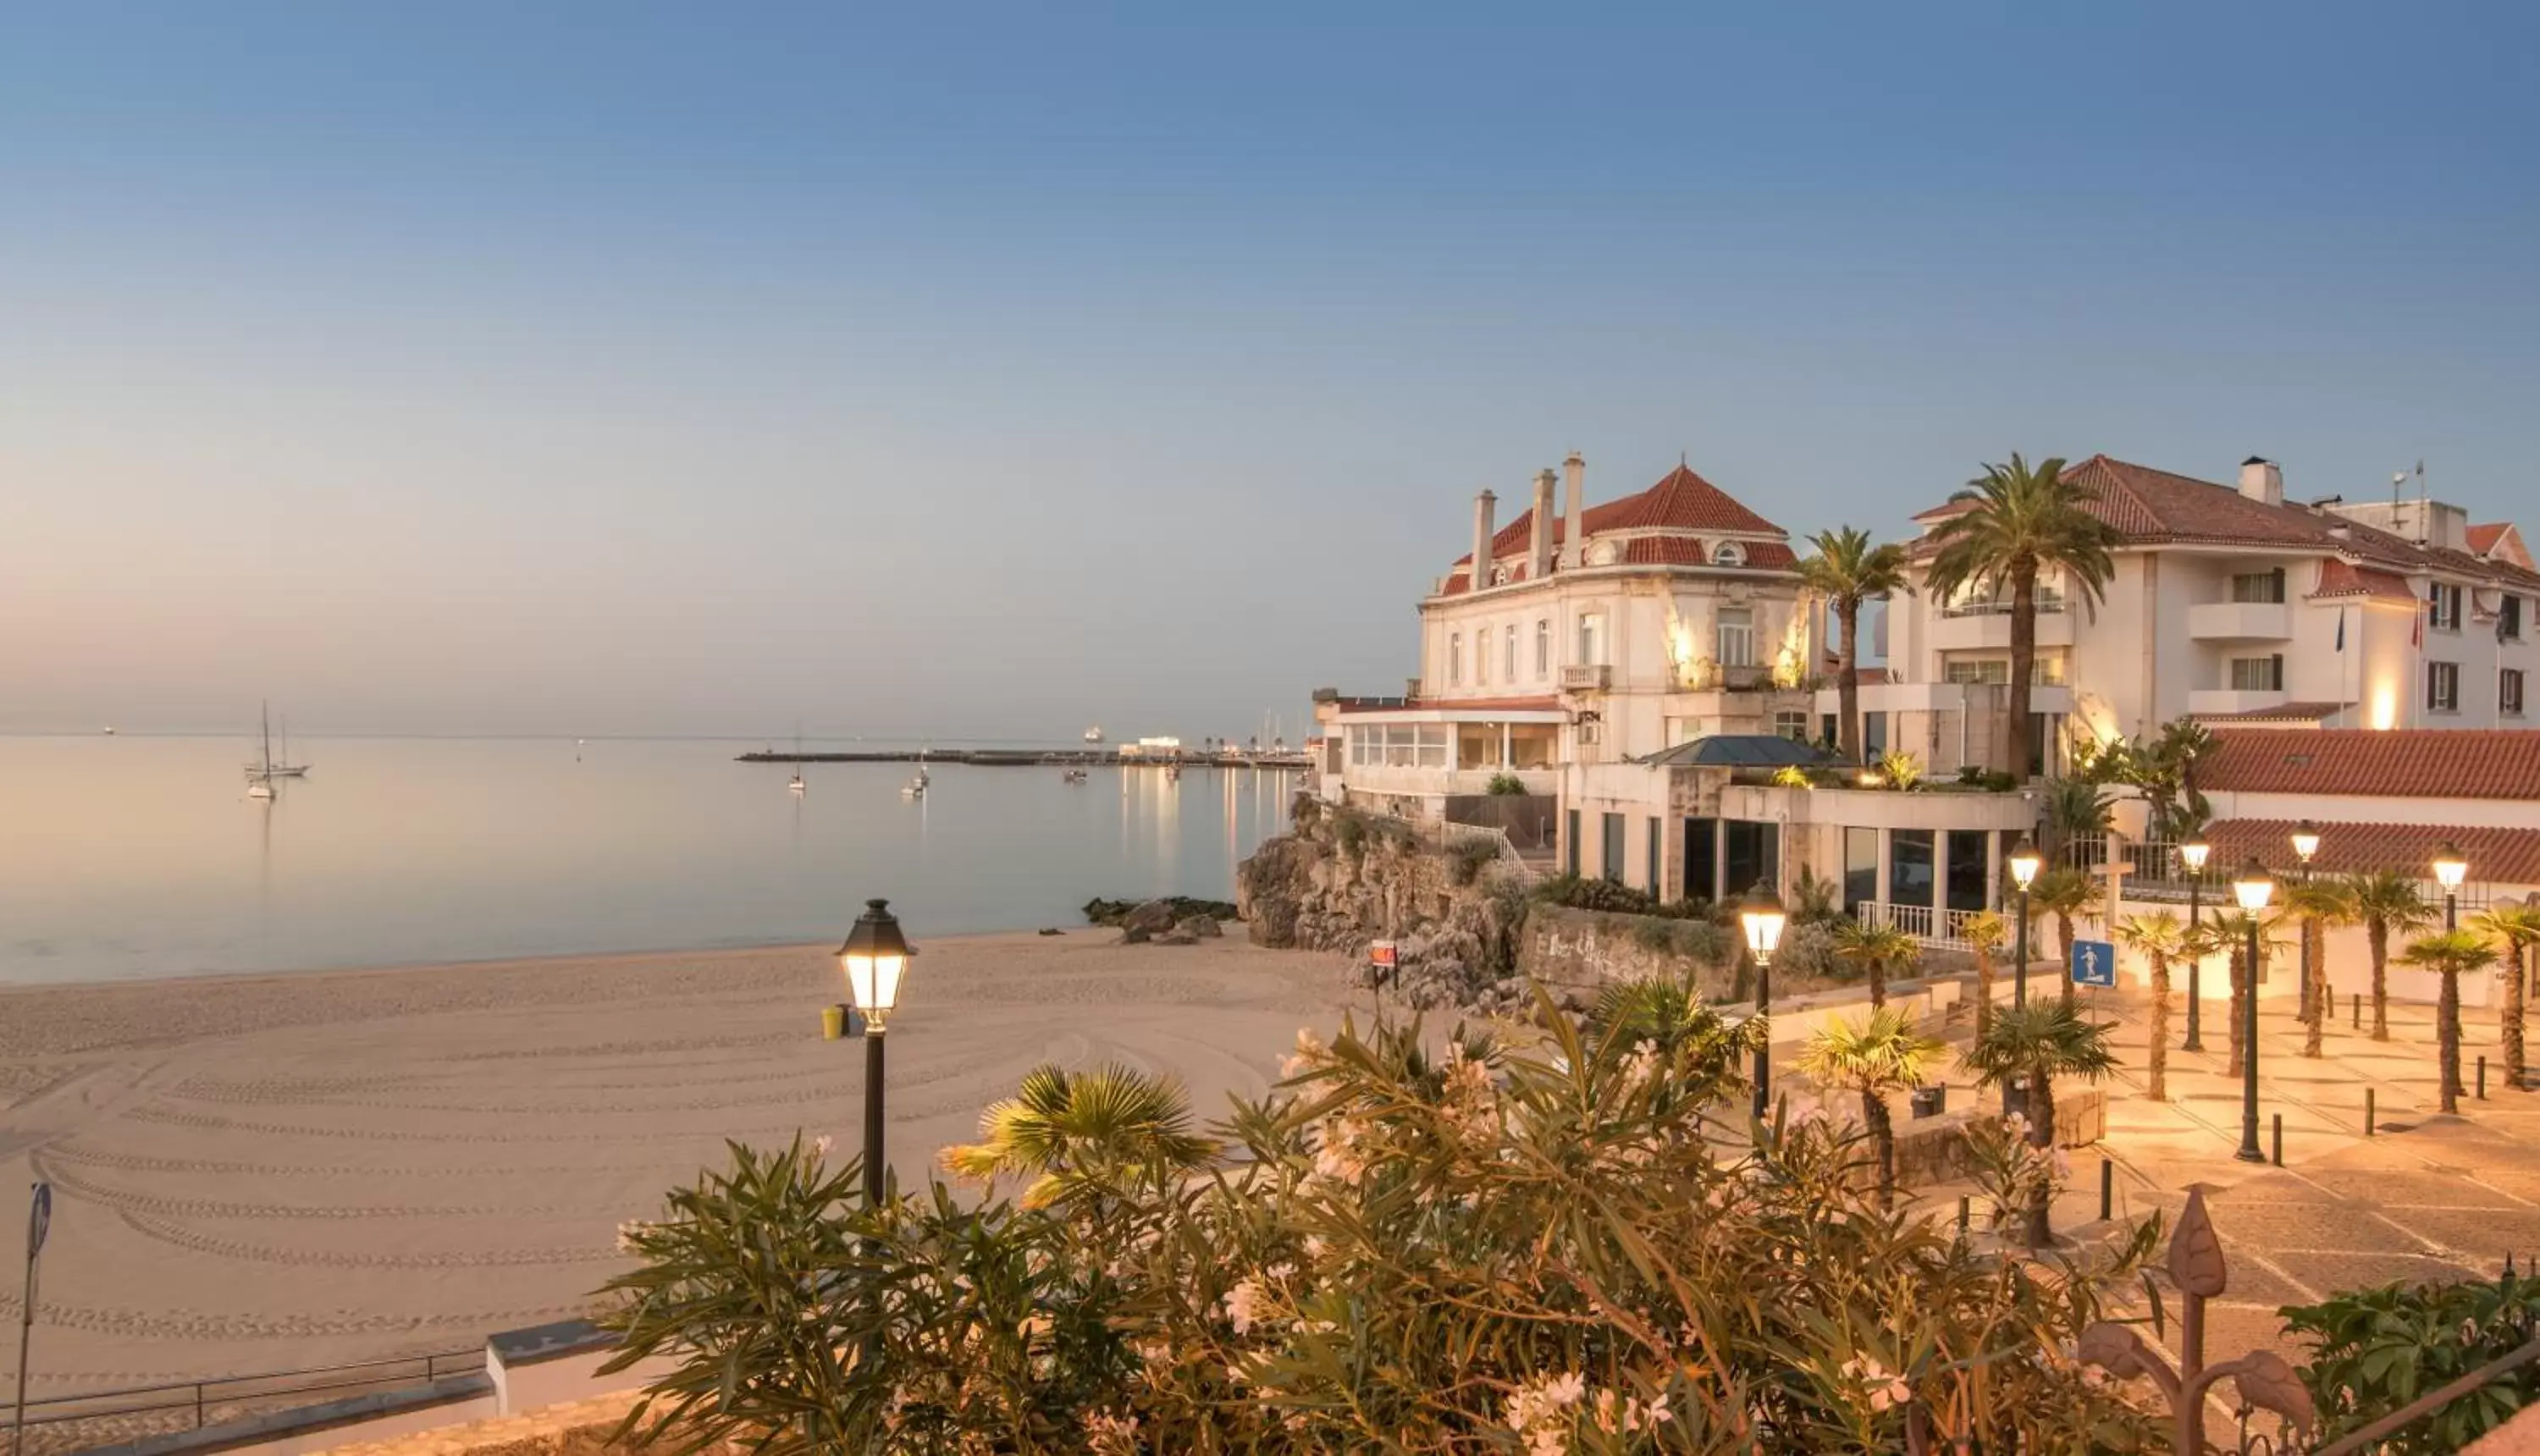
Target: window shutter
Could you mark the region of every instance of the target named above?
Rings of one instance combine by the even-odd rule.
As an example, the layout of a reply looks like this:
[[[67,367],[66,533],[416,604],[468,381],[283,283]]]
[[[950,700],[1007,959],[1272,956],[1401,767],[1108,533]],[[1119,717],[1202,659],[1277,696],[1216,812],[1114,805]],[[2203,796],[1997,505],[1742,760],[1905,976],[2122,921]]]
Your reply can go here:
[[[2270,690],[2283,692],[2285,687],[2284,664],[2285,660],[2283,654],[2276,654],[2271,656],[2271,675]],[[2281,571],[2277,574],[2281,579]]]
[[[2286,599],[2286,570],[2279,566],[2271,571],[2271,588],[2272,593],[2269,600],[2274,603],[2283,603]]]

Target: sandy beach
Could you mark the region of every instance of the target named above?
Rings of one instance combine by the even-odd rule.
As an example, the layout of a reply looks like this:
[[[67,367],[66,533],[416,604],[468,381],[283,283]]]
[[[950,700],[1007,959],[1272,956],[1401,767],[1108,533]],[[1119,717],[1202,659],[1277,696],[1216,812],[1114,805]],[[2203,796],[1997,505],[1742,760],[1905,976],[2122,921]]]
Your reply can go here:
[[[0,1262],[21,1267],[21,1189],[48,1179],[57,1199],[36,1319],[32,1395],[466,1348],[492,1333],[585,1313],[589,1292],[620,1268],[615,1225],[657,1212],[662,1190],[720,1160],[727,1138],[765,1144],[824,1132],[850,1149],[862,1135],[859,1045],[819,1038],[819,1007],[844,998],[826,946],[8,990],[0,1003]],[[1041,1060],[1079,1067],[1110,1060],[1180,1075],[1204,1117],[1267,1086],[1300,1024],[1336,1025],[1344,1000],[1339,959],[1253,949],[1235,937],[1189,947],[1120,946],[1106,930],[926,941],[890,1034],[889,1149],[902,1180],[922,1177],[940,1146],[973,1136],[979,1111]],[[20,1312],[14,1276],[0,1297],[8,1326]]]

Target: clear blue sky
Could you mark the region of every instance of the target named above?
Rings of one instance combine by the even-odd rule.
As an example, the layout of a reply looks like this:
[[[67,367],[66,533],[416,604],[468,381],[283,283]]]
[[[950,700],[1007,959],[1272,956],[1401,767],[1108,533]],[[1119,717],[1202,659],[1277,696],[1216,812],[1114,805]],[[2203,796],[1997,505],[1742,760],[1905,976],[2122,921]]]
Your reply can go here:
[[[1796,531],[1850,521],[1892,532],[1991,457],[2100,451],[2218,479],[2253,451],[2282,460],[2295,494],[2370,493],[2415,458],[2479,520],[2529,508],[2540,446],[2540,11],[2506,4],[1502,7],[928,7],[13,5],[0,32],[0,728],[238,726],[269,695],[305,729],[818,732],[1244,734],[1272,707],[1296,726],[1312,685],[1384,690],[1413,669],[1413,598],[1467,544],[1470,499],[1582,450],[1596,499],[1647,485],[1678,455]]]

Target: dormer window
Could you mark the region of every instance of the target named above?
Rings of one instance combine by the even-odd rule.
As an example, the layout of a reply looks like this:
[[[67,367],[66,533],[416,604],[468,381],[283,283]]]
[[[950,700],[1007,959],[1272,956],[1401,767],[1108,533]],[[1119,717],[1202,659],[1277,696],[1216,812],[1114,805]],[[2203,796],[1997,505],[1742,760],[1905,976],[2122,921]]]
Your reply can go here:
[[[1608,566],[1613,564],[1617,558],[1617,548],[1614,542],[1610,540],[1590,542],[1587,550],[1585,560],[1588,566]]]
[[[1723,541],[1717,546],[1713,553],[1714,562],[1719,566],[1734,568],[1744,566],[1746,558],[1744,550],[1739,543],[1732,541]]]

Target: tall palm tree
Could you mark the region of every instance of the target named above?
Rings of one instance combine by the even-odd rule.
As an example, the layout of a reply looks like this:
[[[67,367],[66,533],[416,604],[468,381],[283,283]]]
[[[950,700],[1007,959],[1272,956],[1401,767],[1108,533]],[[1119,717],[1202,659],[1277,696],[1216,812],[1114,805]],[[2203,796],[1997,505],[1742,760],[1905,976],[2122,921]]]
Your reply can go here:
[[[2392,932],[2405,934],[2434,923],[2435,909],[2426,901],[2414,879],[2387,869],[2350,875],[2348,881],[2357,917],[2366,930],[2371,968],[2372,1038],[2377,1041],[2389,1040],[2386,976]]]
[[[2356,915],[2356,895],[2344,880],[2332,878],[2296,879],[2285,888],[2285,913],[2298,921],[2302,952],[2307,971],[2300,999],[2305,1033],[2304,1056],[2321,1057],[2324,1027],[2334,1011],[2326,972],[2326,931],[2331,927],[2351,923]]]
[[[2456,1113],[2460,1088],[2461,1033],[2459,978],[2464,974],[2491,967],[2497,960],[2496,949],[2476,931],[2465,929],[2434,933],[2412,941],[2400,958],[2403,963],[2435,972],[2440,978],[2437,1022],[2438,1055],[2440,1064],[2440,1112]]]
[[[2011,603],[2009,708],[2014,742],[2012,771],[2024,781],[2036,768],[2028,749],[2040,577],[2048,571],[2060,572],[2068,586],[2067,594],[2093,608],[2113,573],[2112,549],[2122,542],[2121,533],[2083,509],[2097,497],[2091,488],[2064,479],[2062,458],[2046,458],[2032,468],[2015,452],[2007,465],[1991,464],[1952,499],[1969,503],[1972,508],[1938,524],[1927,537],[1937,547],[1925,579],[1935,600],[1944,602],[1965,588],[1981,585],[1998,597],[2008,585]]]
[[[1220,1152],[1217,1142],[1190,1132],[1191,1113],[1179,1082],[1117,1065],[1075,1074],[1046,1063],[1027,1072],[1015,1097],[992,1104],[981,1117],[982,1143],[944,1148],[940,1162],[952,1173],[988,1181],[1007,1173],[1033,1177],[1022,1200],[1027,1208],[1097,1200],[1124,1181],[1202,1167]]]
[[[2518,905],[2499,904],[2472,919],[2471,928],[2496,941],[2505,977],[2500,1031],[2507,1086],[2520,1090],[2524,1088],[2526,1072],[2524,1025],[2526,1010],[2525,965],[2540,951],[2540,896]]]
[[[1923,1086],[1946,1046],[1942,1040],[1921,1034],[1902,1009],[1877,1007],[1861,1024],[1835,1019],[1804,1049],[1797,1064],[1799,1071],[1825,1085],[1845,1087],[1861,1094],[1865,1124],[1876,1152],[1878,1204],[1883,1211],[1893,1210],[1895,1183],[1894,1133],[1886,1095]]]
[[[1814,549],[1797,568],[1803,585],[1822,597],[1835,619],[1838,638],[1839,751],[1848,762],[1864,762],[1859,701],[1858,642],[1861,610],[1866,601],[1910,590],[1907,554],[1898,543],[1873,544],[1868,532],[1848,526],[1818,532],[1807,540]]]
[[[1973,1044],[1961,1060],[1985,1087],[2003,1087],[2016,1078],[2027,1085],[2031,1144],[2042,1148],[2054,1146],[2054,1081],[2059,1077],[2076,1077],[2094,1083],[2117,1066],[2106,1039],[2107,1025],[2084,1020],[2077,1006],[2042,1000],[1998,1012],[1988,1033]],[[2051,1190],[2041,1186],[2028,1213],[2027,1242],[2034,1249],[2051,1243],[2050,1210]]]
[[[2129,918],[2116,928],[2117,939],[2145,956],[2150,965],[2152,1002],[2148,1025],[2147,1095],[2150,1100],[2166,1101],[2165,1075],[2172,961],[2187,950],[2189,942],[2185,928],[2174,914],[2164,910]]]
[[[2034,911],[2051,913],[2055,916],[2061,960],[2064,967],[2062,999],[2066,1005],[2073,1005],[2077,993],[2070,974],[2075,937],[2074,916],[2091,908],[2098,898],[2098,888],[2083,870],[2061,866],[2040,875],[2030,890],[2030,899]]]
[[[1872,1008],[1884,1006],[1886,998],[1886,971],[1891,967],[1910,968],[1919,962],[1920,944],[1912,936],[1892,927],[1868,925],[1857,921],[1843,921],[1834,928],[1835,955],[1863,967],[1867,976]]]
[[[1998,971],[1996,957],[2010,937],[2010,927],[2002,915],[1994,911],[1984,911],[1973,916],[1964,923],[1961,932],[1973,954],[1977,979],[1976,1035],[1981,1038],[1989,1027],[1993,1013],[1994,993]]]
[[[2212,751],[2216,741],[2210,729],[2193,719],[2182,717],[2165,724],[2148,749],[2139,758],[2144,771],[2137,780],[2151,797],[2152,837],[2167,840],[2196,832],[2210,814],[2210,805],[2196,787],[2196,770]]]

